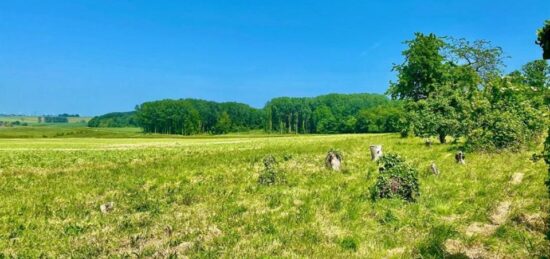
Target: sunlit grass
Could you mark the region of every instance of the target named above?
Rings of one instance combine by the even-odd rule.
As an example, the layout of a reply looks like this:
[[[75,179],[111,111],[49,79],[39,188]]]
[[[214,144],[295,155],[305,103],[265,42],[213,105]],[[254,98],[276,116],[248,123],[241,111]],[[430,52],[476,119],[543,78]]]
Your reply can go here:
[[[455,164],[453,155],[456,149],[453,145],[435,145],[426,148],[421,139],[402,139],[395,134],[308,136],[279,136],[275,138],[259,134],[237,135],[227,137],[167,138],[72,138],[0,139],[0,251],[5,255],[36,257],[42,255],[54,257],[64,255],[79,257],[128,255],[163,256],[174,254],[195,256],[259,257],[263,256],[308,257],[437,257],[443,254],[443,243],[450,239],[458,240],[468,246],[482,246],[487,253],[521,257],[531,257],[548,253],[548,244],[542,229],[532,229],[515,219],[523,215],[545,214],[549,207],[547,192],[544,185],[546,171],[544,163],[529,161],[533,152],[490,154],[467,154],[467,165]],[[420,196],[415,204],[396,199],[371,201],[370,190],[378,173],[376,164],[370,160],[369,148],[370,144],[382,144],[385,152],[398,152],[420,171]],[[468,236],[465,231],[473,223],[489,223],[491,214],[499,202],[507,200],[513,203],[507,220],[493,234]],[[272,153],[278,161],[278,167],[285,177],[285,182],[267,186],[258,183],[258,177],[263,167],[262,158]],[[345,153],[342,172],[330,172],[324,166],[324,156],[333,147]],[[114,211],[107,214],[100,213],[99,205],[114,201]],[[513,173],[524,173],[523,181],[516,186],[510,183]],[[433,160],[442,172],[438,176],[428,173],[428,167]]]

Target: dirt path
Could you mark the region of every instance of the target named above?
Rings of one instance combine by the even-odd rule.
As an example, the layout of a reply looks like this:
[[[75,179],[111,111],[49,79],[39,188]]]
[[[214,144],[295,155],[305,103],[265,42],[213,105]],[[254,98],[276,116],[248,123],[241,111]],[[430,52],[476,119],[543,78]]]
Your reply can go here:
[[[476,235],[483,236],[489,236],[495,233],[498,227],[503,224],[508,220],[512,205],[512,201],[505,200],[498,203],[489,217],[490,223],[485,223],[475,222],[469,225],[465,230],[466,236],[471,237]],[[503,256],[490,253],[484,246],[479,244],[467,245],[463,244],[460,240],[452,239],[448,239],[444,244],[445,251],[451,255],[464,255],[470,258],[499,258]],[[524,174],[519,172],[513,174],[509,183],[512,185],[518,185],[522,182]]]

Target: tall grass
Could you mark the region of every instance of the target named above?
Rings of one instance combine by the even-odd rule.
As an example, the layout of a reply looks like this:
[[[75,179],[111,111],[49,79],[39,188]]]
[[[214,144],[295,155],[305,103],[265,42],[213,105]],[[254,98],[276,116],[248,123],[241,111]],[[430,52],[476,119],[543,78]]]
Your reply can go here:
[[[444,242],[449,239],[461,240],[465,245],[481,245],[490,253],[523,258],[547,254],[549,245],[542,231],[531,229],[514,218],[549,211],[548,195],[544,185],[545,163],[529,161],[532,152],[489,154],[479,153],[467,154],[467,165],[459,165],[454,162],[455,146],[436,144],[427,148],[420,139],[401,139],[395,134],[357,135],[250,137],[246,136],[189,138],[107,139],[82,138],[42,139],[0,139],[0,251],[0,255],[11,256],[89,257],[100,256],[156,256],[183,255],[195,257],[260,257],[264,256],[301,257],[414,257],[435,258],[445,256]],[[398,153],[419,170],[420,194],[416,202],[391,199],[371,200],[370,190],[378,175],[377,165],[370,160],[369,149],[370,144],[381,144],[385,150]],[[466,234],[466,229],[474,222],[488,223],[495,206],[504,199],[513,203],[509,218],[496,232],[487,236]],[[277,169],[285,174],[285,181],[274,185],[262,185],[257,180],[264,167],[262,158],[272,154],[278,162]],[[333,147],[345,153],[342,172],[328,171],[324,165],[324,156]],[[519,171],[525,175],[520,185],[510,185],[511,175]],[[114,202],[114,210],[106,215],[99,210],[100,204]],[[429,173],[427,167],[434,161],[442,173],[437,176]]]

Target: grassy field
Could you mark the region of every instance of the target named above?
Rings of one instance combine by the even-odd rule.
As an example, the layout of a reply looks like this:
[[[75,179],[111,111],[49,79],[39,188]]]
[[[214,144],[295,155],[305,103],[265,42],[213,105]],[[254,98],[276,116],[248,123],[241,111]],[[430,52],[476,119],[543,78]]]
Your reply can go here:
[[[544,162],[533,162],[529,159],[535,150],[518,153],[485,154],[481,153],[467,154],[467,165],[459,165],[454,162],[455,145],[437,145],[426,147],[420,139],[402,139],[396,134],[388,134],[272,137],[264,135],[214,137],[74,138],[85,135],[72,134],[50,138],[16,138],[0,129],[0,214],[0,256],[46,256],[55,257],[132,256],[251,257],[273,256],[292,257],[358,257],[377,258],[440,257],[454,253],[470,256],[527,258],[550,254],[549,243],[545,238],[544,220],[550,205],[545,185],[546,169]],[[370,144],[382,144],[385,152],[398,152],[420,171],[420,196],[417,202],[411,203],[396,199],[372,200],[370,194],[378,173],[376,164],[369,159]],[[260,185],[257,180],[262,167],[262,157],[274,154],[287,182],[269,186]],[[324,168],[324,156],[330,148],[337,148],[344,153],[344,170],[334,173]],[[112,201],[115,209],[108,213],[102,213],[99,206]],[[441,171],[441,175],[432,175],[427,168],[434,161]],[[127,137],[140,136],[139,132],[127,129]]]

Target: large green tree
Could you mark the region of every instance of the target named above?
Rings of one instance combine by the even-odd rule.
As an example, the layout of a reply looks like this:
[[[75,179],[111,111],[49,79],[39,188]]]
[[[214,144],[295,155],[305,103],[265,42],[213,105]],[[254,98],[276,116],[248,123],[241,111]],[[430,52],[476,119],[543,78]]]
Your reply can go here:
[[[543,59],[550,59],[550,20],[547,20],[542,28],[538,30],[537,35],[537,39],[536,43],[542,48],[543,52]]]
[[[448,44],[445,40],[432,34],[428,35],[417,33],[412,41],[407,41],[408,49],[403,52],[405,59],[403,64],[394,66],[394,71],[398,72],[398,81],[391,84],[388,93],[394,98],[406,100],[406,108],[407,112],[402,131],[406,132],[411,131],[417,136],[428,137],[437,136],[441,143],[445,143],[447,135],[458,136],[465,131],[462,129],[465,106],[465,98],[475,90],[479,80],[481,72],[486,73],[496,67],[498,62],[490,57],[486,50],[484,42],[479,42],[473,45],[464,40],[457,40],[455,45]]]
[[[390,82],[390,86],[388,92],[393,99],[399,99],[416,101],[428,98],[429,95],[436,90],[439,85],[444,81],[445,75],[445,59],[442,52],[446,45],[442,39],[433,34],[426,35],[421,33],[415,33],[415,39],[406,42],[409,48],[402,52],[405,59],[404,63],[393,67],[393,71],[396,71],[398,75],[397,82]]]

